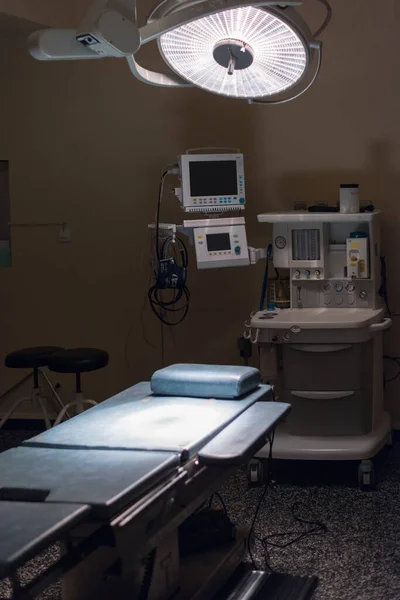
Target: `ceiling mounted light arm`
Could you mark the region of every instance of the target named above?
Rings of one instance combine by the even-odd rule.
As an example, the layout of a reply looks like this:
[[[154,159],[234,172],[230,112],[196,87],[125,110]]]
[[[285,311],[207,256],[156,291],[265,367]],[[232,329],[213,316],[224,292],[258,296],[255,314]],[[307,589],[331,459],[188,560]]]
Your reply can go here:
[[[128,63],[128,64],[133,75],[140,81],[147,84],[160,87],[178,88],[187,87],[194,87],[193,85],[172,72],[169,74],[165,74],[146,69],[139,64],[138,64],[133,55],[126,58]]]
[[[328,26],[330,22],[332,15],[332,9],[328,1],[329,0],[316,0],[325,6],[326,10],[326,14],[325,18],[323,22],[316,32],[313,34],[313,38],[316,39],[319,37]]]
[[[133,54],[140,48],[140,37],[137,20],[136,0],[94,0],[88,12],[77,30],[69,29],[47,29],[35,32],[28,37],[28,45],[31,55],[38,60],[44,61],[55,60],[80,60],[109,57],[122,58]]]

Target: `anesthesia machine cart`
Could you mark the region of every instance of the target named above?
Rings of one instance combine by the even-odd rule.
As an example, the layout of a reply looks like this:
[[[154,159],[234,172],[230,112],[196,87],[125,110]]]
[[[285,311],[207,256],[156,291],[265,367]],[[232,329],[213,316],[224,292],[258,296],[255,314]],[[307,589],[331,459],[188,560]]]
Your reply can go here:
[[[313,460],[359,460],[359,484],[365,486],[374,485],[374,469],[371,460],[390,439],[390,419],[384,409],[383,386],[382,332],[390,327],[391,319],[385,318],[382,299],[379,293],[381,284],[380,241],[380,211],[351,214],[332,212],[292,212],[259,214],[258,221],[273,224],[273,267],[290,269],[290,308],[256,312],[247,325],[247,337],[258,346],[263,380],[274,384],[278,398],[292,405],[292,410],[282,425],[277,428],[274,444],[274,457],[282,459]],[[262,478],[262,461],[258,470],[253,468],[253,476]],[[269,449],[265,447],[258,456],[267,458]]]

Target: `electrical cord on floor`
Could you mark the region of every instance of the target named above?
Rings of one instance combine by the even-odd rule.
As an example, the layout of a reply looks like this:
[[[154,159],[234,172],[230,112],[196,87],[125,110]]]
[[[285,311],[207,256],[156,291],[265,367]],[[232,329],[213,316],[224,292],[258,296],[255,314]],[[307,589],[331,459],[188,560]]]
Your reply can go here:
[[[294,519],[297,523],[309,525],[312,526],[305,531],[293,530],[295,531],[280,532],[267,535],[260,541],[264,547],[271,546],[283,549],[295,543],[308,536],[320,534],[327,532],[327,526],[319,520],[309,520],[299,516],[295,510],[302,506],[307,509],[307,506],[301,502],[296,502],[291,508],[291,512]],[[285,538],[291,536],[290,540],[280,543],[271,541],[272,539],[279,538]]]
[[[294,519],[297,523],[310,526],[307,530],[303,531],[296,530],[290,531],[273,533],[263,537],[254,536],[254,539],[260,543],[264,551],[264,557],[265,567],[274,573],[274,569],[270,563],[268,552],[268,546],[282,549],[302,540],[306,537],[313,535],[319,535],[327,532],[328,528],[324,523],[317,519],[307,519],[299,515],[297,511],[301,506],[307,507],[303,502],[296,502],[291,508],[291,512]],[[251,541],[260,509],[269,488],[271,480],[271,468],[272,452],[274,433],[269,441],[270,447],[268,462],[268,478],[261,496],[257,504],[250,530],[248,540],[248,551],[254,570],[259,570],[254,558],[251,547]],[[290,536],[289,540],[281,542],[271,541],[277,538],[286,538]]]
[[[254,570],[258,570],[258,568],[253,555],[251,545],[253,535],[255,528],[256,523],[261,506],[269,488],[270,483],[271,479],[271,471],[272,451],[275,432],[274,430],[271,435],[268,439],[269,443],[269,450],[268,463],[267,480],[265,484],[263,492],[257,504],[255,512],[252,521],[249,533],[248,535],[247,546],[248,551]],[[269,565],[265,556],[265,560],[266,566],[272,571],[273,569]],[[258,539],[255,535],[253,539],[258,540]]]

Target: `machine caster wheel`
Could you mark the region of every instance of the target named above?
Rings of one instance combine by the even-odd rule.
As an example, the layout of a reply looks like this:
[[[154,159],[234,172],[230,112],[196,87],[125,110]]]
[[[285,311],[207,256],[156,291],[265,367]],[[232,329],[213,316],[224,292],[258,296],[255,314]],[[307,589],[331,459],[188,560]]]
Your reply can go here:
[[[371,460],[364,460],[359,464],[358,471],[358,480],[360,488],[366,490],[370,489],[374,489],[376,485],[376,481],[375,472],[374,466]]]
[[[248,482],[250,487],[258,487],[264,485],[264,465],[260,460],[256,459],[252,459],[248,464],[247,471],[247,476]]]

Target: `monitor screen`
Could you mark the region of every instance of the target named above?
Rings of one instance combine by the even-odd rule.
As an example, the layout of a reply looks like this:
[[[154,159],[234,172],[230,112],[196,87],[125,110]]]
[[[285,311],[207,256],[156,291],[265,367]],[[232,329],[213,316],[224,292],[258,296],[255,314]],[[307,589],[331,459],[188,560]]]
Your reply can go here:
[[[230,237],[229,233],[218,233],[216,234],[207,234],[206,237],[207,243],[207,247],[209,252],[231,250]]]
[[[192,197],[203,196],[233,196],[238,194],[237,179],[237,171],[236,160],[221,160],[219,161],[189,161],[190,185],[190,192]]]

